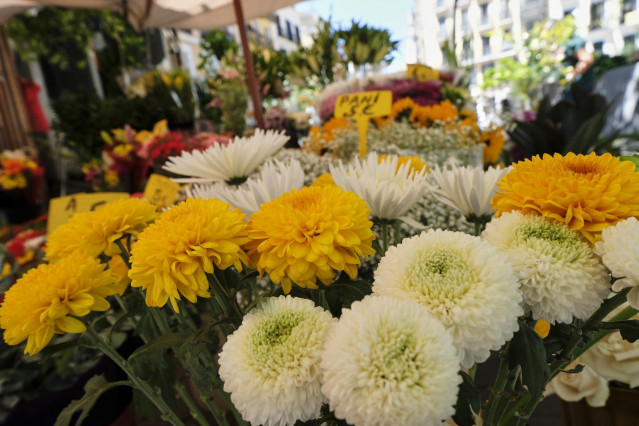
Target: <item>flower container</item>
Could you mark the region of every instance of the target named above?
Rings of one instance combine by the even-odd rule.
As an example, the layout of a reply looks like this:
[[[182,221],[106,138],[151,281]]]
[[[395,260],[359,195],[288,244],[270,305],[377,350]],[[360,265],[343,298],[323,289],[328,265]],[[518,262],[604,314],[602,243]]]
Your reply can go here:
[[[612,387],[610,389],[610,395],[604,407],[592,407],[583,399],[577,402],[561,402],[563,419],[566,426],[636,426],[639,422],[639,389],[627,389]]]

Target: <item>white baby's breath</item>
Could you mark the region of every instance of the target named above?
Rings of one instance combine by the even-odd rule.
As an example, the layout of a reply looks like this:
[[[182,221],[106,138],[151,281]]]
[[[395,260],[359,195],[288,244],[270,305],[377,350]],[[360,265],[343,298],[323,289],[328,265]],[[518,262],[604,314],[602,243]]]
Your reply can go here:
[[[338,324],[327,341],[321,364],[324,375],[323,393],[328,397],[330,406],[336,416],[356,426],[439,425],[444,419],[453,414],[460,380],[458,358],[451,337],[442,324],[415,302],[385,297],[367,297],[362,301],[353,303],[350,309],[344,310]]]
[[[337,166],[331,166],[330,170],[336,185],[353,192],[365,200],[373,217],[380,219],[395,219],[403,215],[418,201],[424,196],[428,189],[426,182],[426,172],[425,168],[419,171],[412,170],[408,162],[398,167],[398,157],[394,156],[387,157],[378,162],[377,154],[373,153],[363,160],[357,159],[347,166],[341,163]]]
[[[414,237],[405,239],[400,245],[390,248],[380,262],[375,274],[372,294],[415,300],[425,307],[449,329],[455,344],[461,353],[461,364],[468,369],[475,363],[485,361],[489,356],[491,350],[499,349],[519,328],[517,318],[523,314],[520,304],[522,298],[516,278],[505,256],[488,243],[465,233],[437,230],[431,230]]]
[[[189,197],[206,199],[215,198],[224,201],[241,210],[248,217],[260,209],[261,204],[268,202],[294,189],[301,189],[304,183],[304,173],[300,165],[296,160],[291,160],[287,165],[276,160],[271,160],[263,166],[259,177],[249,179],[239,187],[233,186],[224,183],[195,185],[187,191]]]
[[[163,167],[167,171],[184,176],[189,177],[173,179],[178,182],[228,182],[237,179],[245,179],[258,167],[281,148],[289,138],[284,133],[276,132],[271,130],[265,131],[258,129],[253,136],[242,138],[237,137],[226,145],[218,144],[203,151],[183,152],[180,156],[170,157]]]

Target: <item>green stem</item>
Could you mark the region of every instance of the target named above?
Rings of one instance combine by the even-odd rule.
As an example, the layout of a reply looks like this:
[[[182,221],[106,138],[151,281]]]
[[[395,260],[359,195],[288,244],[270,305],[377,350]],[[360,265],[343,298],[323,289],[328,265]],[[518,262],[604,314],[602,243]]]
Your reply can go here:
[[[162,335],[166,335],[170,333],[170,329],[166,318],[160,308],[154,307],[147,307],[150,314],[158,328],[161,334]]]
[[[192,417],[202,426],[210,426],[204,415],[197,405],[192,399],[184,385],[180,382],[176,382],[175,387],[176,390],[181,399],[184,401],[188,408]]]
[[[389,232],[388,225],[384,220],[381,224],[382,243],[381,246],[382,251],[379,256],[384,256],[384,255],[388,249]]]
[[[200,398],[205,405],[206,405],[213,416],[216,422],[219,426],[228,425],[228,422],[224,413],[215,403],[212,397],[208,394],[200,394]]]
[[[235,326],[237,329],[242,323],[243,317],[236,300],[232,300],[215,274],[206,274],[213,279],[210,280],[212,289],[215,297],[227,317]]]
[[[474,381],[478,366],[478,365],[476,362],[470,369],[468,373],[471,378]]]
[[[482,231],[482,224],[478,222],[475,222],[474,225],[475,236],[480,236]]]
[[[394,223],[394,245],[398,245],[401,243],[402,239],[401,224],[403,223],[399,220],[395,220]]]
[[[121,239],[119,239],[115,241],[116,245],[119,247],[120,251],[120,255],[129,269],[131,269],[131,265],[129,253],[126,249],[122,243]]]
[[[131,381],[155,406],[160,412],[163,419],[169,422],[175,426],[184,426],[184,423],[179,419],[175,413],[154,389],[145,381],[139,378],[134,372],[125,359],[123,359],[117,351],[105,342],[105,340],[100,336],[89,326],[86,331],[86,335],[90,337],[94,344],[119,367],[125,372]]]
[[[501,413],[497,413],[502,401],[505,397],[504,393],[507,383],[508,385],[509,371],[508,362],[507,360],[510,343],[508,343],[504,349],[499,353],[500,363],[495,383],[491,390],[491,394],[486,408],[483,425],[493,425],[496,421]]]
[[[575,359],[585,352],[596,343],[603,338],[609,334],[612,330],[600,330],[593,335],[593,339],[582,346],[577,348],[573,352],[573,356]],[[610,321],[622,321],[630,319],[636,315],[639,311],[629,306],[621,312],[613,317]]]

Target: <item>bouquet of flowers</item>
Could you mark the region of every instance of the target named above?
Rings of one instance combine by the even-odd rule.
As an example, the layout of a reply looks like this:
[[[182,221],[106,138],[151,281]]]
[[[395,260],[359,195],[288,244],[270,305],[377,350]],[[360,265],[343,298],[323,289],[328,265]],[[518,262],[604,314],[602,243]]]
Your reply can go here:
[[[191,183],[189,199],[161,213],[143,200],[120,200],[97,211],[77,215],[50,235],[45,258],[48,262],[28,272],[7,292],[0,310],[0,326],[9,345],[22,345],[29,356],[41,352],[57,335],[76,334],[76,343],[103,352],[127,373],[128,380],[111,383],[96,376],[84,387],[88,395],[63,410],[58,421],[64,423],[80,409],[82,420],[102,391],[117,386],[131,386],[153,403],[162,418],[177,426],[186,421],[175,413],[176,399],[183,401],[197,424],[266,424],[438,425],[451,417],[459,426],[525,424],[542,398],[547,384],[561,373],[584,374],[570,364],[616,330],[623,341],[634,342],[639,336],[639,326],[632,320],[639,307],[638,253],[634,248],[639,242],[639,177],[634,164],[606,154],[537,156],[506,169],[427,166],[418,159],[376,155],[329,165],[331,177],[306,187],[299,162],[266,161],[287,142],[280,133],[258,131],[254,136],[171,158],[164,167]],[[431,228],[407,238],[402,225],[420,226],[405,215],[426,192],[461,212],[474,227],[472,234]],[[488,399],[483,401],[474,384],[475,372],[497,350],[501,363]],[[126,359],[114,349],[111,334],[119,330],[135,330],[145,343]],[[178,363],[188,375],[189,383],[175,373]]]
[[[161,135],[157,135],[140,150],[140,155],[144,158],[150,160],[153,165],[154,169],[160,171],[162,167],[169,158],[173,156],[178,156],[183,152],[191,152],[194,150],[204,150],[216,144],[226,144],[231,139],[227,136],[204,132],[194,135],[190,135],[184,132],[168,132]]]
[[[22,150],[5,150],[0,155],[0,187],[6,191],[25,188],[36,179],[43,177],[44,169],[40,166]]]

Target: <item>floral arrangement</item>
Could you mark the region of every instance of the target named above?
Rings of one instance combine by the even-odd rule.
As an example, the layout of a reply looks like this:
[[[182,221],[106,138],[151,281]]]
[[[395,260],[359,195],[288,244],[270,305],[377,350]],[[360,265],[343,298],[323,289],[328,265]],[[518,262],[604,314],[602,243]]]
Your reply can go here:
[[[174,411],[176,397],[185,403],[195,423],[248,423],[269,425],[318,424],[388,425],[407,424],[437,425],[451,417],[458,425],[526,423],[542,398],[547,385],[564,373],[590,380],[574,361],[592,356],[614,360],[609,371],[620,372],[613,348],[636,344],[639,328],[632,319],[639,311],[636,243],[639,239],[639,176],[633,163],[607,154],[537,156],[505,169],[426,165],[420,159],[378,155],[329,165],[330,174],[306,187],[300,162],[266,162],[287,140],[276,132],[258,132],[255,136],[172,158],[166,167],[198,184],[189,189],[191,198],[161,213],[142,199],[120,200],[94,212],[78,214],[49,236],[45,263],[29,271],[8,290],[0,309],[0,323],[7,345],[23,345],[25,354],[37,355],[59,334],[109,357],[129,376],[125,382],[108,383],[103,377],[93,377],[85,388],[87,395],[61,412],[62,422],[81,409],[84,417],[102,391],[118,385],[132,386],[154,405],[161,418],[177,426],[185,423]],[[475,231],[468,233],[430,228],[410,237],[402,226],[420,226],[404,216],[426,193],[462,213]],[[483,401],[474,384],[475,373],[494,351],[499,351],[500,367],[487,400]],[[134,329],[145,343],[126,359],[115,350],[110,335],[119,329]],[[190,392],[173,367],[179,362],[197,390]]]
[[[183,132],[174,132],[170,131],[156,136],[140,150],[140,155],[144,158],[150,160],[156,170],[160,170],[167,160],[171,157],[178,156],[183,152],[190,152],[196,150],[204,150],[217,144],[223,145],[229,142],[230,137],[213,133],[204,132],[193,135]]]
[[[23,189],[26,188],[30,181],[43,176],[44,169],[40,166],[22,150],[5,150],[0,155],[0,187],[5,190]]]

